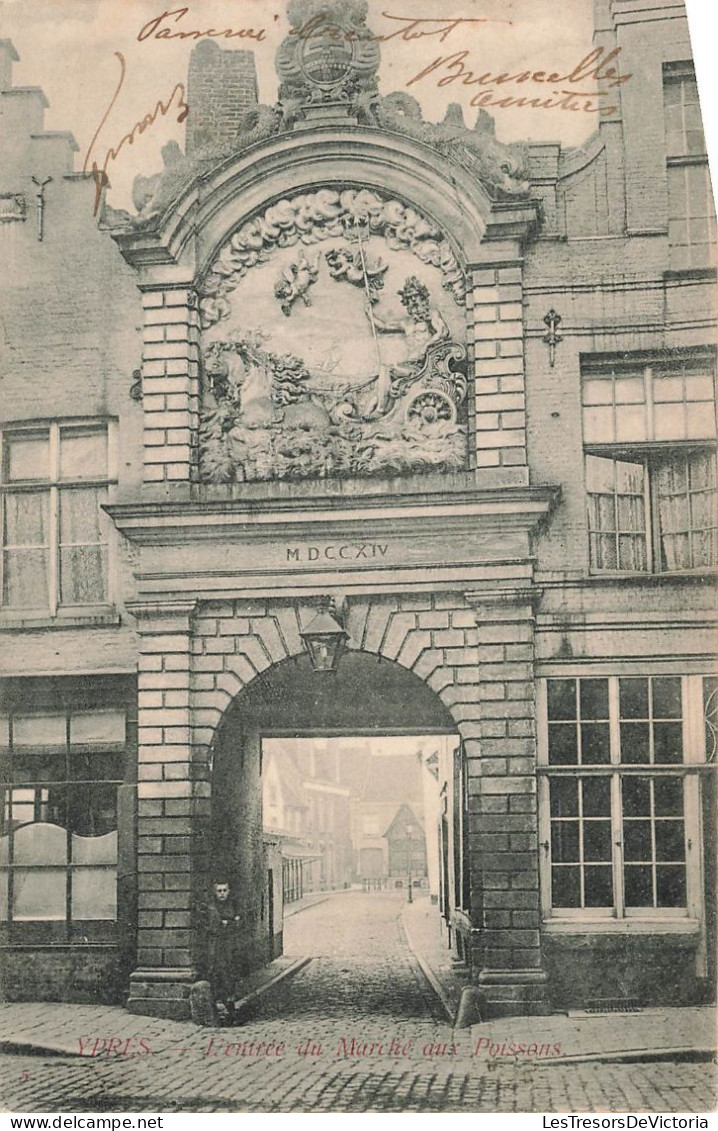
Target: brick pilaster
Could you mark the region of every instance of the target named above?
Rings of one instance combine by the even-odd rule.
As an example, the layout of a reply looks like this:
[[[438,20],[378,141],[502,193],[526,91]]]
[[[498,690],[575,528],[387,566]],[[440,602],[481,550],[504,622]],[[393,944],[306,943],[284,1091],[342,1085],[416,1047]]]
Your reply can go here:
[[[210,790],[207,768],[193,763],[190,720],[190,653],[194,601],[155,604],[135,603],[127,606],[137,621],[140,634],[138,689],[138,932],[137,968],[130,978],[129,1010],[135,1013],[178,1019],[189,1018],[189,989],[195,978],[191,940],[192,917],[204,872],[204,834],[209,820]]]
[[[193,478],[196,461],[195,450],[199,411],[199,322],[193,292],[185,288],[165,288],[142,293],[144,312],[142,380],[144,421],[144,483],[188,481]]]
[[[474,737],[465,740],[469,777],[469,830],[472,865],[472,901],[480,917],[478,985],[485,991],[488,1011],[492,1016],[546,1012],[546,974],[542,967],[540,929],[534,673],[533,668],[533,589],[527,588],[503,588],[467,594],[467,600],[473,607],[478,629],[478,667],[481,710]]]
[[[471,303],[475,365],[474,401],[475,415],[475,467],[526,466],[526,434],[523,339],[522,272],[520,265],[509,265],[477,267],[472,270],[473,291]]]

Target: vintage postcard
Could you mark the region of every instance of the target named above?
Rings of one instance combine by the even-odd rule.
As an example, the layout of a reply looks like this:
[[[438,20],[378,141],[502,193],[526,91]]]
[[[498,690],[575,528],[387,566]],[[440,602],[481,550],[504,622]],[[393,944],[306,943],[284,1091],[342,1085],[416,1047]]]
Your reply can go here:
[[[0,4],[0,1031],[4,1111],[80,1114],[143,1113],[144,1127],[185,1112],[685,1113],[701,1129],[715,1105],[717,651],[716,212],[684,0],[280,0],[3,0]]]

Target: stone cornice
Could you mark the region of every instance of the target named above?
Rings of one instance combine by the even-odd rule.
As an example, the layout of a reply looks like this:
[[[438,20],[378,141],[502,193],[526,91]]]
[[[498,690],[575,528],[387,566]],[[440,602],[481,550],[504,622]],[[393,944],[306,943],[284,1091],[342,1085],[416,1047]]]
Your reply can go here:
[[[477,613],[477,621],[501,621],[521,619],[533,619],[542,594],[541,589],[527,582],[519,585],[504,585],[493,587],[488,586],[476,591],[467,591],[464,595],[467,602]]]
[[[424,491],[419,494],[363,495],[344,495],[339,490],[334,497],[312,495],[305,492],[300,495],[218,500],[214,502],[147,502],[111,504],[105,507],[124,536],[137,543],[201,541],[205,540],[252,541],[274,537],[281,538],[313,537],[322,532],[360,530],[368,524],[375,530],[386,528],[408,533],[422,531],[435,533],[460,528],[478,533],[529,532],[545,520],[559,498],[558,487],[516,487],[493,490],[449,487],[443,490]]]
[[[182,600],[172,599],[173,600],[132,601],[126,603],[125,608],[136,620],[140,635],[184,633],[190,632],[192,618],[198,605],[195,599]]]

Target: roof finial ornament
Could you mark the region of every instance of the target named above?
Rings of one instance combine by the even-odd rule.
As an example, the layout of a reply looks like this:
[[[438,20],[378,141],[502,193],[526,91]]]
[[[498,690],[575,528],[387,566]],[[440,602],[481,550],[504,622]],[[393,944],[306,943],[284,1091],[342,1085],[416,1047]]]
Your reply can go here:
[[[366,25],[368,6],[365,0],[290,0],[287,11],[290,22],[290,32],[277,50],[276,67],[280,82],[279,99],[286,127],[306,120],[366,121],[372,118],[372,107],[378,98],[377,77],[380,55],[377,39]]]

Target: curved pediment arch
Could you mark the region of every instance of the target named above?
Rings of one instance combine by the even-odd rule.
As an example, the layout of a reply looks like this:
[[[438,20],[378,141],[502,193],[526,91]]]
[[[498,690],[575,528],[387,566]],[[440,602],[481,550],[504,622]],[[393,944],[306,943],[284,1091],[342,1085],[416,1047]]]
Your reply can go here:
[[[442,231],[464,267],[478,261],[480,244],[489,232],[521,238],[536,221],[536,203],[525,197],[495,202],[476,176],[457,165],[442,161],[430,146],[414,138],[379,129],[316,127],[299,129],[259,143],[217,164],[211,171],[199,174],[192,182],[158,194],[150,215],[111,231],[124,257],[144,275],[151,286],[155,267],[162,278],[173,267],[173,274],[191,283],[205,274],[225,243],[244,222],[281,199],[323,187],[353,185],[396,197],[415,207]]]

